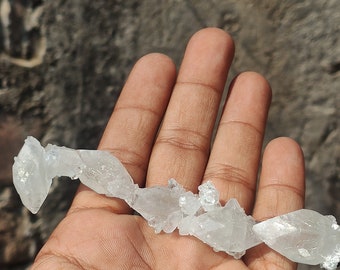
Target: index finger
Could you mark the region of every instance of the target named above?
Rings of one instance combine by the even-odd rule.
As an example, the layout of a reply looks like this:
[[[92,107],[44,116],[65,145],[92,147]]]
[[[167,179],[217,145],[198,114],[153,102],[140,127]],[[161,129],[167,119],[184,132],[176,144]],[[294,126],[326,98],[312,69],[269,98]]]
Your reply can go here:
[[[145,178],[149,157],[153,142],[171,94],[172,89],[176,74],[175,66],[169,58],[160,54],[150,54],[140,59],[133,68],[117,102],[114,109],[98,148],[109,151],[121,161],[137,184],[144,186]],[[71,211],[77,208],[107,208],[116,213],[127,213],[131,211],[123,201],[116,199],[107,197],[97,194],[85,186],[81,185],[72,204]]]

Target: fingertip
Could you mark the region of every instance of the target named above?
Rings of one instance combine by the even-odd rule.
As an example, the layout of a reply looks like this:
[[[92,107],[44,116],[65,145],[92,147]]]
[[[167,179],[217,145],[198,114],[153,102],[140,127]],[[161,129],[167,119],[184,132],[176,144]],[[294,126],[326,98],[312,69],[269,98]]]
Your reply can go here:
[[[192,51],[203,51],[206,53],[209,49],[212,53],[211,57],[216,56],[222,56],[222,58],[227,64],[229,67],[234,56],[235,50],[235,46],[233,38],[226,32],[221,29],[217,28],[209,27],[211,28],[205,28],[198,31],[192,36],[187,45],[187,49],[196,48]]]
[[[178,76],[177,81],[181,83],[191,82],[207,85],[219,91],[224,89],[226,79],[234,54],[234,44],[233,40],[229,34],[222,30],[217,28],[205,28],[195,33],[190,39],[188,43]]]
[[[279,137],[272,140],[268,143],[267,147],[282,147],[282,146],[290,148],[294,150],[294,151],[301,152],[302,155],[302,150],[299,144],[293,139],[289,137]]]
[[[272,96],[272,92],[270,84],[266,78],[260,74],[256,72],[250,71],[245,71],[236,76],[233,80],[230,87],[231,92],[235,84],[240,85],[240,88],[246,90],[246,91],[250,90],[254,91],[261,92],[263,96],[266,96],[267,104],[269,107],[271,100]]]
[[[172,92],[172,89],[176,79],[176,67],[172,59],[165,55],[160,53],[151,53],[143,56],[136,62],[128,77],[115,106],[115,110],[119,109],[121,106],[125,107],[129,105],[142,107],[156,105],[155,102],[160,104],[156,107],[166,107],[167,104]]]
[[[221,121],[229,121],[245,122],[245,121],[255,128],[263,136],[264,131],[267,120],[269,108],[271,103],[272,91],[269,83],[261,74],[254,72],[249,71],[241,73],[235,77],[230,86],[226,102],[224,105],[224,110]],[[227,120],[225,118],[226,115]]]
[[[282,166],[284,164],[290,168],[290,170],[294,168],[301,173],[304,173],[304,157],[302,149],[296,141],[291,138],[287,137],[278,137],[269,142],[265,149],[263,160],[263,162],[271,162],[273,167],[279,167],[283,169]]]
[[[238,76],[238,78],[242,80],[246,80],[249,82],[256,83],[256,86],[257,84],[259,88],[267,89],[266,90],[271,92],[271,87],[268,81],[264,76],[259,73],[252,71],[247,71],[240,73]]]
[[[173,61],[170,57],[166,55],[161,53],[153,52],[154,53],[149,53],[141,57],[137,62],[138,63],[143,63],[145,62],[151,64],[155,64],[159,63],[168,65],[173,68],[175,68],[175,65]]]
[[[264,165],[271,163],[270,167],[265,169],[263,172],[269,174],[270,183],[273,184],[277,183],[280,184],[284,184],[289,186],[296,191],[297,194],[304,198],[305,180],[305,170],[304,157],[303,150],[297,142],[291,138],[287,137],[278,137],[270,142],[265,149],[263,160]],[[262,184],[266,184],[266,182],[262,180]],[[276,178],[276,182],[272,179]],[[265,174],[264,177],[268,177]],[[261,181],[260,184],[261,187]]]
[[[197,38],[197,40],[203,40],[216,42],[216,41],[225,43],[226,45],[230,50],[230,52],[234,53],[235,49],[235,45],[232,36],[225,31],[219,28],[213,27],[208,27],[200,30],[195,33],[192,37],[190,41],[191,42],[195,42]],[[209,40],[206,40],[207,37],[209,37]]]
[[[159,53],[150,53],[141,57],[135,64],[133,69],[131,73],[132,74],[138,73],[139,77],[142,78],[148,76],[152,76],[151,79],[156,82],[161,80],[163,76],[170,77],[174,79],[176,75],[176,66],[172,59],[166,55]]]

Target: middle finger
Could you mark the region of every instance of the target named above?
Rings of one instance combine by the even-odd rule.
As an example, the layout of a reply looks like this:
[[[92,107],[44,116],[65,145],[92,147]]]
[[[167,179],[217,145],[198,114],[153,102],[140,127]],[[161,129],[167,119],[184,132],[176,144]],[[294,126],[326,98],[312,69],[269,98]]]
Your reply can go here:
[[[174,178],[186,188],[195,191],[202,179],[209,153],[211,136],[215,121],[228,70],[233,57],[234,48],[232,39],[224,31],[216,29],[204,29],[195,34],[191,39],[187,47],[174,90],[171,98],[158,136],[152,152],[148,170],[147,181],[147,186],[164,185],[169,178]]]

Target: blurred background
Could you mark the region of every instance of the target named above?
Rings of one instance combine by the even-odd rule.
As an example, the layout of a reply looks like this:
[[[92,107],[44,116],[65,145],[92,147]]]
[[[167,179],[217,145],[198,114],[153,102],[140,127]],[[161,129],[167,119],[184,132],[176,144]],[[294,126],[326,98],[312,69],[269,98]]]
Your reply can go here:
[[[12,185],[11,166],[26,136],[33,135],[44,143],[51,143],[76,148],[95,149],[129,71],[138,58],[150,52],[161,52],[167,54],[179,65],[187,42],[193,33],[204,27],[215,26],[223,29],[232,35],[236,44],[236,55],[228,79],[243,71],[252,70],[261,73],[270,81],[273,91],[273,99],[265,142],[279,136],[289,136],[298,141],[303,148],[306,160],[307,190],[306,207],[340,218],[340,16],[340,0],[299,1],[287,0],[148,0],[144,1],[132,0],[0,0],[0,269],[27,269],[35,256],[54,228],[65,214],[78,184],[65,179],[54,181],[51,193],[38,215],[32,215],[23,207]],[[298,266],[300,270],[315,269],[320,267]]]

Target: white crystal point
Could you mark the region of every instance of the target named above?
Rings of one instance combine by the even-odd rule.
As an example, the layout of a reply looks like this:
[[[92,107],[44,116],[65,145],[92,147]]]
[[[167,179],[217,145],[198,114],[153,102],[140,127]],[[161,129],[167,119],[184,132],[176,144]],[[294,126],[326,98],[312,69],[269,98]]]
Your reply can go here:
[[[188,192],[181,195],[179,202],[184,217],[178,225],[180,235],[193,235],[214,248],[215,251],[223,251],[237,259],[243,256],[247,249],[257,245],[262,242],[255,235],[252,230],[255,221],[251,216],[247,216],[238,203],[236,199],[230,199],[223,208],[219,201],[219,194],[212,182],[209,181],[198,187],[199,191],[198,196]]]
[[[207,181],[207,182],[203,184],[198,187],[199,193],[199,199],[202,206],[205,211],[213,210],[220,206],[219,197],[219,193],[211,181]]]
[[[119,160],[108,152],[96,150],[77,150],[48,144],[44,149],[35,138],[28,136],[25,142],[17,157],[14,158],[13,173],[13,182],[15,187],[18,192],[23,203],[32,213],[37,213],[47,196],[52,182],[52,178],[59,176],[66,176],[74,179],[77,178],[84,184],[96,192],[102,194],[109,196],[114,196],[129,201],[133,195],[134,191],[136,187],[131,177]],[[117,187],[125,187],[118,189],[114,189]]]
[[[77,178],[79,174],[83,169],[84,165],[77,151],[65,147],[61,147],[49,144],[45,148],[45,160],[38,161],[42,164],[44,163],[48,170],[46,177],[50,179],[56,176],[67,176],[73,178]]]
[[[100,194],[104,194],[108,196],[112,196],[127,200],[129,199],[130,193],[120,196],[116,193],[114,189],[115,185],[125,186],[126,189],[130,189],[132,194],[135,186],[131,177],[119,160],[110,153],[106,151],[94,150],[77,150],[77,154],[78,153],[82,162],[81,169],[76,177],[78,177],[81,182],[96,192]]]
[[[252,228],[255,223],[254,219],[251,217],[246,215],[243,209],[239,205],[236,199],[232,199],[223,207],[217,207],[197,216],[190,216],[185,218],[179,227],[180,234],[189,234],[198,238],[202,241],[213,247],[215,251],[223,251],[237,259],[241,257],[245,254],[246,250],[261,243],[261,241],[253,233]]]
[[[135,210],[142,216],[147,220],[149,225],[154,228],[156,233],[163,231],[167,233],[173,232],[177,227],[183,215],[180,208],[179,203],[179,198],[185,191],[177,182],[170,178],[169,182],[168,187],[164,186],[158,186],[147,188],[141,189],[137,189],[135,195],[135,200],[130,206]]]
[[[24,145],[15,159],[15,162],[12,169],[14,186],[18,192],[23,203],[32,213],[37,213],[48,194],[51,185],[52,179],[46,181],[48,172],[45,160],[46,160],[46,154],[44,149],[34,137],[27,137]]]
[[[189,191],[187,192],[186,192],[179,197],[179,205],[184,215],[195,215],[201,207],[202,207],[198,196],[194,194],[190,191]]]
[[[327,269],[336,269],[338,263],[340,259],[340,229],[336,222],[334,217],[330,216],[324,216],[314,211],[305,209],[301,209],[287,214],[266,220],[255,225],[253,229],[256,235],[270,247],[291,260],[300,263],[314,265],[320,264]]]

